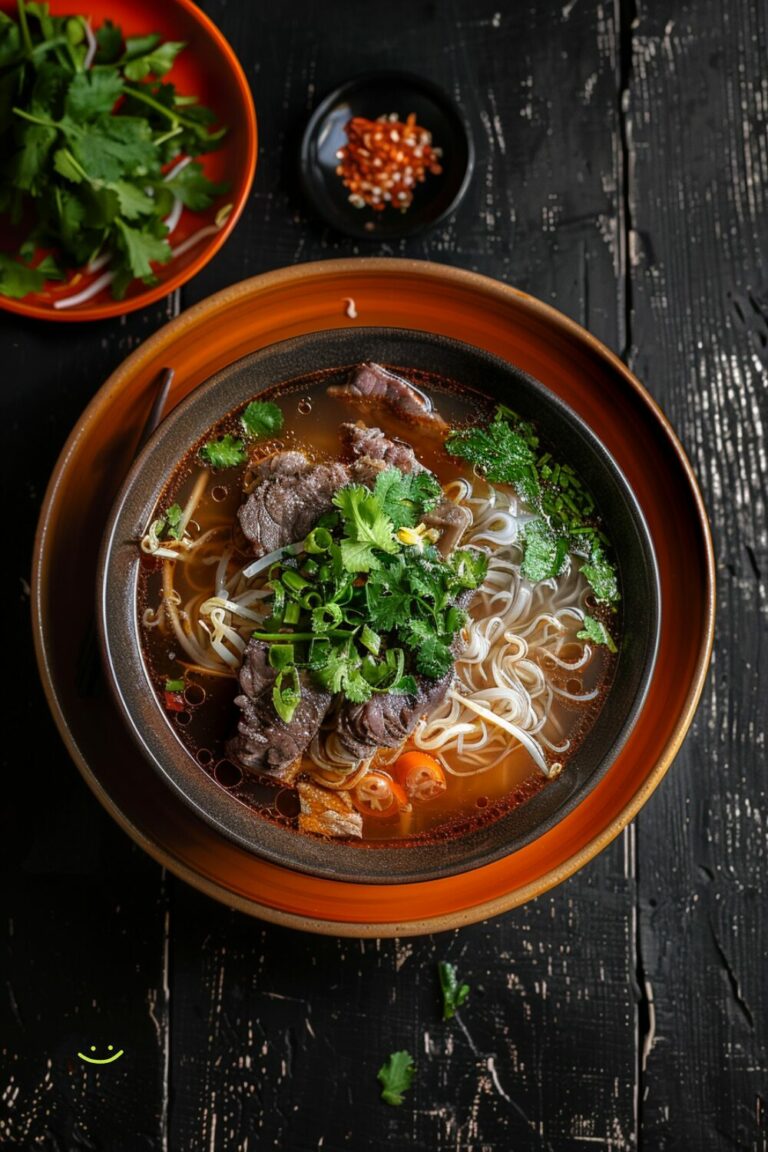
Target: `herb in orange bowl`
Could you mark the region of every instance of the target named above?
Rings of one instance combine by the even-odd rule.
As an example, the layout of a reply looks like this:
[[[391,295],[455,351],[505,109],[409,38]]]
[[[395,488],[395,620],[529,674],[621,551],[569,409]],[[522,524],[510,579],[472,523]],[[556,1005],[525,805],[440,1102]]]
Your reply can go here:
[[[233,52],[216,28],[189,0],[175,0],[158,7],[148,3],[90,3],[87,12],[77,13],[77,4],[0,1],[0,307],[28,315],[57,320],[98,319],[144,307],[180,286],[209,261],[233,229],[250,191],[256,158],[256,120],[248,85]]]

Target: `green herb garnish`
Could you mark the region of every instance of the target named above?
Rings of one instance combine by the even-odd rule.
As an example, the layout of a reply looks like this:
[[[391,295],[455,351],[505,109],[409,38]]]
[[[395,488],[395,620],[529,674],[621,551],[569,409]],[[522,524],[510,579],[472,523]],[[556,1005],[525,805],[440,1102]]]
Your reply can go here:
[[[164,517],[167,528],[167,535],[174,539],[179,540],[183,534],[180,528],[180,524],[183,514],[183,510],[178,503],[175,503],[166,510]]]
[[[404,1099],[404,1093],[411,1088],[415,1070],[415,1066],[411,1056],[408,1052],[403,1050],[391,1054],[386,1064],[381,1067],[377,1076],[382,1085],[381,1100],[393,1106],[398,1106],[402,1104]]]
[[[174,196],[195,212],[208,208],[228,187],[208,180],[200,163],[190,163],[167,179],[167,167],[177,159],[194,157],[218,147],[226,129],[213,130],[214,113],[162,80],[185,45],[163,41],[159,34],[124,38],[122,30],[107,20],[96,33],[96,53],[91,52],[92,30],[87,15],[51,16],[48,4],[18,0],[18,21],[0,12],[0,211],[15,225],[28,215],[35,221],[19,252],[23,263],[4,255],[0,260],[0,294],[18,298],[42,289],[47,279],[63,278],[58,266],[76,270],[107,255],[114,297],[121,298],[134,277],[150,284],[157,281],[153,265],[167,263],[172,257],[165,220],[174,207]],[[54,249],[58,257],[32,266],[37,249]]]
[[[467,618],[456,602],[457,597],[482,585],[487,569],[487,555],[474,549],[460,549],[445,560],[435,549],[421,521],[439,498],[440,486],[430,473],[415,484],[395,468],[380,474],[373,489],[358,484],[339,490],[334,498],[335,511],[325,515],[305,539],[298,555],[287,555],[269,568],[270,615],[255,636],[271,646],[270,662],[285,678],[275,685],[275,708],[287,724],[300,700],[299,669],[306,669],[313,681],[332,694],[342,693],[348,701],[363,703],[379,692],[417,693],[417,684],[412,671],[435,680],[452,669],[454,637]],[[273,661],[274,648],[290,649],[290,657],[281,655],[279,666]],[[298,674],[289,680],[291,668]]]
[[[166,680],[165,685],[165,691],[173,693],[182,693],[185,689],[185,681],[181,678],[176,680]]]
[[[442,961],[437,964],[443,1001],[443,1020],[453,1019],[457,1010],[462,1007],[468,998],[470,991],[469,985],[458,982],[456,966],[449,962]]]
[[[267,401],[253,401],[246,408],[242,414],[240,420],[246,435],[253,438],[271,436],[279,432],[282,428],[284,420],[282,411],[275,403]]]
[[[610,633],[604,623],[586,614],[583,623],[583,629],[577,633],[577,637],[598,644],[607,646],[610,652],[616,653],[617,647]]]
[[[245,462],[247,456],[243,441],[234,437],[229,433],[222,437],[205,443],[199,453],[204,462],[215,469],[223,469],[237,466]]]
[[[523,551],[522,574],[534,582],[558,576],[564,569],[569,553],[581,559],[581,571],[590,584],[598,602],[613,605],[620,599],[616,568],[606,555],[608,542],[597,523],[594,500],[570,466],[556,462],[549,453],[539,453],[539,441],[533,426],[504,406],[499,406],[489,426],[452,430],[445,443],[447,452],[469,461],[489,482],[510,484],[537,516],[525,526],[521,540]]]

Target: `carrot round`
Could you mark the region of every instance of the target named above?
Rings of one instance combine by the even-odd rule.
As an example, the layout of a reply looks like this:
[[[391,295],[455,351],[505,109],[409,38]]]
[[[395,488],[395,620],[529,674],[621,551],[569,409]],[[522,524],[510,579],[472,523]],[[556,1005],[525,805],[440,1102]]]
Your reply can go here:
[[[418,751],[410,751],[398,758],[392,769],[394,776],[404,789],[409,799],[417,803],[433,799],[444,791],[447,785],[444,769],[436,759],[426,753]]]
[[[385,773],[374,770],[367,773],[358,783],[352,791],[352,799],[355,806],[362,815],[379,819],[395,816],[403,809],[408,808],[408,799],[402,787]]]

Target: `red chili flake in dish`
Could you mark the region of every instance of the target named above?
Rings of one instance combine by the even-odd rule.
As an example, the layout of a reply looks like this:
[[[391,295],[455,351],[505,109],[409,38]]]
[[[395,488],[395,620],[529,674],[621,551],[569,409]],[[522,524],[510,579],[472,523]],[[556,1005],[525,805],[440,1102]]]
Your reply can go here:
[[[373,120],[357,117],[350,119],[345,126],[348,143],[338,150],[336,171],[349,191],[349,202],[359,208],[366,206],[381,212],[388,204],[405,212],[412,203],[415,187],[426,180],[428,174],[438,175],[443,171],[440,163],[441,149],[433,147],[431,133],[417,124],[415,114],[411,114],[402,123],[395,113]]]
[[[165,705],[166,710],[172,712],[181,712],[185,710],[186,706],[182,693],[171,692],[166,690],[164,693]]]

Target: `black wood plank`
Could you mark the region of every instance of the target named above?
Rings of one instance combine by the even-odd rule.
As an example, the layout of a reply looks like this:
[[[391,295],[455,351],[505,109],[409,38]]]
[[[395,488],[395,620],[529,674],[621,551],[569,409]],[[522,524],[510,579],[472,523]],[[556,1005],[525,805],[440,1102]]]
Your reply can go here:
[[[134,845],[103,811],[73,766],[50,718],[34,664],[29,627],[29,559],[38,512],[50,472],[71,426],[108,373],[167,318],[174,303],[164,302],[147,311],[114,322],[89,325],[47,325],[0,313],[0,346],[3,358],[0,427],[0,465],[3,471],[7,539],[13,542],[12,555],[3,572],[8,652],[15,653],[5,700],[13,735],[1,748],[3,800],[0,828],[2,958],[0,962],[0,1147],[24,1149],[115,1149],[115,1131],[123,1133],[125,1149],[164,1149],[165,1121],[162,1114],[168,1036],[163,964],[168,899],[159,868]],[[98,1056],[107,1056],[109,1043],[126,1050],[120,1061],[103,1069],[88,1068],[76,1055],[95,1043]]]
[[[704,3],[693,7],[679,0],[667,5],[640,4],[633,41],[627,124],[631,155],[633,363],[678,427],[698,473],[713,522],[718,562],[718,636],[711,677],[693,731],[665,784],[639,819],[641,980],[646,992],[641,1088],[644,1148],[661,1149],[768,1149],[768,1004],[765,876],[768,859],[765,826],[765,736],[768,700],[764,679],[766,576],[767,571],[765,442],[768,323],[765,59],[768,22],[765,6]]]
[[[175,884],[172,947],[172,1147],[195,1149],[315,1148],[471,1149],[632,1147],[635,1140],[636,1015],[634,985],[634,853],[630,833],[576,878],[545,898],[487,925],[432,939],[359,943],[299,935],[246,920]],[[618,350],[625,343],[618,36],[612,13],[586,5],[412,4],[395,0],[374,24],[347,0],[329,9],[300,0],[277,15],[266,7],[207,0],[204,6],[238,49],[255,92],[262,144],[253,200],[234,241],[183,293],[186,303],[257,271],[295,262],[350,254],[409,255],[453,263],[508,280],[556,304]],[[479,153],[475,181],[454,222],[421,239],[385,247],[338,238],[312,219],[297,196],[294,159],[301,128],[315,100],[350,74],[390,65],[425,73],[458,97],[472,125]],[[390,1052],[406,1046],[420,1065],[414,1094],[401,1109],[389,1109],[378,1100],[377,1069]],[[475,988],[461,1025],[440,1023],[435,961],[453,957]]]

